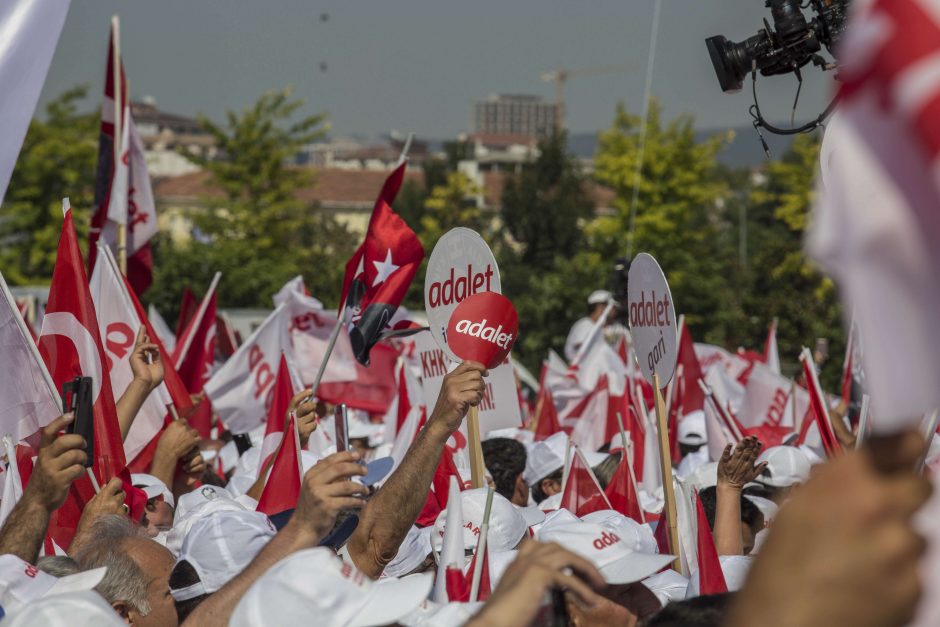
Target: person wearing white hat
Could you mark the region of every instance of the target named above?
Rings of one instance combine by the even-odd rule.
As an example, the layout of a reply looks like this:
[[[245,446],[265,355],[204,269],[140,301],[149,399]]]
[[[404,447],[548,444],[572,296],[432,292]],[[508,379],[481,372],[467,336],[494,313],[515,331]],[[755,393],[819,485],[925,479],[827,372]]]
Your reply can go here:
[[[767,468],[754,480],[766,489],[766,496],[779,505],[787,498],[792,488],[806,482],[809,478],[812,465],[806,454],[798,448],[790,446],[775,446],[763,451],[757,460],[757,464],[765,462]]]
[[[654,537],[653,532],[649,525],[639,523],[614,510],[599,510],[585,515],[580,520],[600,525],[615,533],[633,550],[640,553],[652,554],[659,552],[658,545]]]
[[[163,481],[153,475],[141,473],[131,474],[131,482],[133,486],[142,489],[147,497],[144,516],[141,522],[141,526],[146,529],[150,537],[156,537],[160,534],[168,532],[173,525],[175,501],[173,494]]]
[[[542,542],[555,542],[592,562],[609,584],[627,584],[637,582],[655,573],[674,560],[675,556],[649,553],[643,553],[636,551],[634,546],[606,527],[598,524],[578,521],[574,523],[562,523],[555,525],[546,525],[537,533],[537,539]]]
[[[234,609],[229,625],[233,627],[259,627],[273,625],[295,625],[310,624],[311,620],[322,627],[369,627],[392,624],[415,610],[426,599],[434,579],[427,574],[398,579],[393,578],[375,582],[352,565],[341,561],[327,548],[315,548],[297,552],[276,564],[253,584]]]
[[[3,621],[4,627],[126,627],[126,625],[100,595],[92,591],[75,591],[39,599],[11,612]]]
[[[170,591],[174,598],[179,619],[183,621],[206,596],[218,590],[244,569],[276,534],[276,529],[264,513],[247,511],[223,511],[196,520],[184,538],[178,559],[169,579]]]
[[[420,529],[413,525],[405,539],[400,546],[397,556],[388,564],[383,572],[382,577],[401,577],[422,572],[433,566],[431,538],[433,527],[427,527]]]
[[[709,461],[706,439],[705,416],[703,411],[697,410],[687,414],[679,421],[677,431],[677,438],[679,445],[681,461],[676,471],[677,476],[681,478],[688,476],[698,468]]]
[[[235,499],[226,489],[216,486],[206,485],[180,497],[177,506],[174,524],[166,536],[165,545],[175,556],[180,553],[184,539],[193,525],[202,518],[224,511],[247,511],[247,507]]]
[[[517,548],[520,542],[526,537],[528,528],[543,521],[545,514],[534,508],[517,508],[498,493],[494,493],[491,510],[487,543],[488,550],[495,552],[511,550]],[[465,550],[472,551],[477,545],[484,515],[488,489],[480,488],[460,492],[463,517],[462,525]],[[448,522],[446,509],[438,515],[431,538],[435,552],[440,552],[443,545],[444,533]]]
[[[595,290],[587,297],[587,315],[577,320],[571,328],[565,342],[564,350],[565,358],[570,362],[574,359],[582,345],[588,338],[595,325],[602,315],[607,305],[614,300],[611,292],[604,290]]]
[[[0,619],[5,614],[15,612],[33,601],[47,600],[53,596],[67,593],[92,590],[100,583],[106,572],[106,568],[98,568],[60,577],[55,577],[40,570],[35,566],[14,555],[0,555]]]
[[[526,446],[526,462],[523,478],[530,487],[533,500],[540,505],[548,498],[561,494],[563,471],[566,457],[569,453],[569,439],[567,434],[562,431],[553,434],[544,440],[536,442]],[[608,458],[608,454],[589,451],[581,451],[586,461],[592,468],[602,463]]]

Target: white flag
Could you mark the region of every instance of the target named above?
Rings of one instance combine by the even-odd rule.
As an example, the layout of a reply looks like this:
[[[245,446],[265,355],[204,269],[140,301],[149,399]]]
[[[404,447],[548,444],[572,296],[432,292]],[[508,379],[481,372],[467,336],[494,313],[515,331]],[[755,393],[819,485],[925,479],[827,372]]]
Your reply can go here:
[[[1,204],[45,80],[69,7],[69,0],[4,0],[0,5],[0,91],[0,173],[0,200]]]
[[[99,329],[108,362],[108,370],[115,399],[120,399],[134,378],[130,363],[138,331],[143,325],[120,277],[110,249],[99,243],[98,253],[99,257],[91,276],[89,287],[98,320]],[[133,460],[161,429],[171,400],[166,386],[162,383],[147,398],[135,418],[124,442],[125,455],[128,461]],[[162,355],[163,360],[169,360],[169,355]]]
[[[137,130],[129,108],[125,108],[121,155],[113,180],[107,212],[108,219],[103,227],[102,236],[105,242],[114,250],[117,246],[117,224],[126,223],[127,233],[127,256],[131,257],[141,249],[158,232],[156,209],[142,140]]]
[[[30,336],[4,278],[0,273],[0,284],[3,294],[0,298],[0,384],[0,434],[9,434],[15,443],[34,434],[61,414],[61,401],[59,393],[39,354],[35,343]]]

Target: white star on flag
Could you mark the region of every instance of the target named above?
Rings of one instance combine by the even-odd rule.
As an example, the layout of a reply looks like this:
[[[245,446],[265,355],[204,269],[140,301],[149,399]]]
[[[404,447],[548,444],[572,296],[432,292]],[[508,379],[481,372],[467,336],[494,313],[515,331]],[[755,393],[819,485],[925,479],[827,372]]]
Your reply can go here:
[[[380,262],[376,260],[372,262],[376,269],[377,274],[373,282],[372,288],[383,282],[400,267],[392,262],[392,258],[390,249],[387,249],[387,254],[385,260]]]

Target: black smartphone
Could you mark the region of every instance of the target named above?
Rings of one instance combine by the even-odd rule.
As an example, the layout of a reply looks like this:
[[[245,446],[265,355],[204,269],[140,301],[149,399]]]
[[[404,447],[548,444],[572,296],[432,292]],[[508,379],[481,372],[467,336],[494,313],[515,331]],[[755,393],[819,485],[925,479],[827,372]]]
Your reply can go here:
[[[239,457],[241,456],[253,446],[249,434],[244,433],[242,434],[234,434],[232,439],[235,443]]]
[[[74,418],[66,432],[81,435],[85,439],[86,445],[85,450],[86,456],[85,467],[91,467],[94,463],[94,422],[92,396],[92,377],[79,377],[63,383],[62,390],[63,413],[73,412]]]
[[[336,406],[334,418],[335,422],[335,431],[337,452],[342,452],[347,451],[349,447],[348,436],[348,416],[346,404],[340,404]]]

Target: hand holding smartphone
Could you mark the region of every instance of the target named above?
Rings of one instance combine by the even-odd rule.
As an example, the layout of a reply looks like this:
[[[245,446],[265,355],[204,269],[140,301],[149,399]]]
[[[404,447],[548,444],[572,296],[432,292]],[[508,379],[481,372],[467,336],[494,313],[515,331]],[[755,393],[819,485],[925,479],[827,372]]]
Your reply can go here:
[[[92,377],[78,377],[63,384],[62,389],[63,413],[73,412],[74,418],[67,431],[69,434],[74,433],[82,436],[86,443],[85,451],[87,456],[84,466],[91,467],[94,463],[94,422],[92,396]]]

